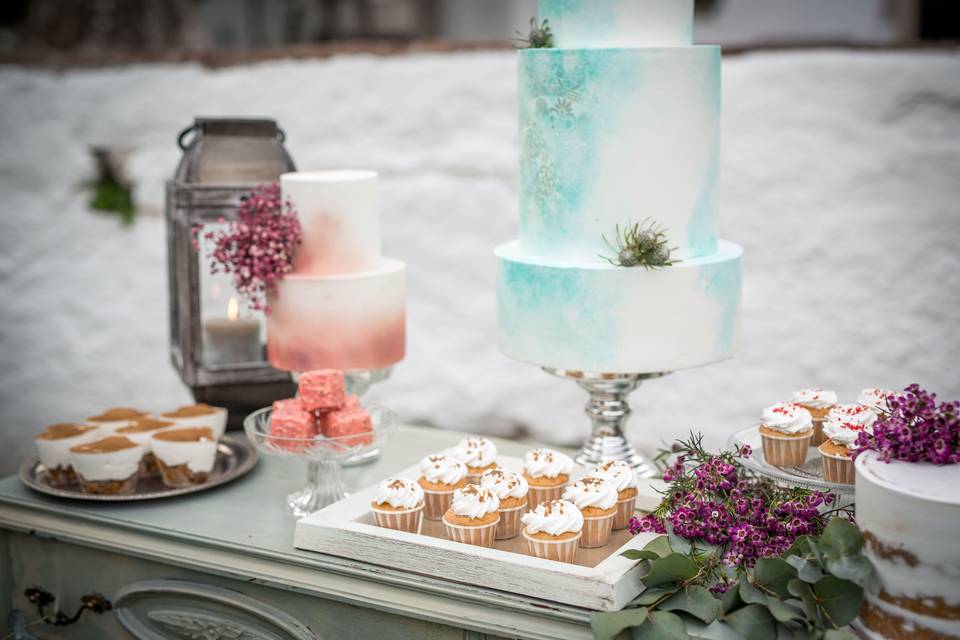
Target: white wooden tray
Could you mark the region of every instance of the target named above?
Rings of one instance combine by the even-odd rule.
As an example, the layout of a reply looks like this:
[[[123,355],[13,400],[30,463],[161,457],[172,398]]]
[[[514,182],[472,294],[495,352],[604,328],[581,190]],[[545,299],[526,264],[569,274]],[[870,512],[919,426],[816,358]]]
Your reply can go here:
[[[598,610],[618,610],[643,591],[640,576],[645,575],[647,563],[628,560],[618,555],[625,549],[640,549],[656,536],[652,534],[631,535],[626,531],[615,532],[610,544],[600,549],[579,549],[575,563],[565,563],[537,558],[526,554],[521,537],[497,543],[496,548],[486,548],[449,541],[443,537],[443,523],[425,520],[420,535],[374,526],[369,507],[376,490],[375,486],[357,492],[349,497],[299,521],[295,529],[294,547],[316,551],[440,578]],[[500,456],[497,464],[518,472],[522,467],[522,459]],[[651,496],[657,496],[650,487],[642,487],[638,503],[642,508],[651,503]],[[419,475],[418,466],[413,466],[395,475],[415,480]]]

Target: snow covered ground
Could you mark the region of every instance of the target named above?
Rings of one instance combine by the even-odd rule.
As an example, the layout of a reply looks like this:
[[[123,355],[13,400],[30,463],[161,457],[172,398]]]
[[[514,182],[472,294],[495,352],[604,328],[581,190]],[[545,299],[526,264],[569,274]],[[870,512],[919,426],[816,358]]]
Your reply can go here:
[[[289,148],[300,168],[369,167],[382,172],[385,253],[409,264],[409,357],[373,395],[398,409],[405,419],[456,429],[507,434],[521,424],[543,441],[574,443],[586,432],[582,393],[575,386],[499,355],[495,343],[492,246],[516,236],[516,164],[515,58],[509,51],[279,62],[215,70],[194,66],[147,66],[64,72],[0,69],[0,206],[3,226],[0,236],[0,473],[10,473],[31,447],[30,435],[47,423],[78,418],[119,402],[160,410],[189,400],[168,360],[164,232],[161,217],[163,184],[179,159],[174,134],[196,115],[272,115],[286,128]],[[742,349],[733,361],[652,381],[635,394],[630,434],[648,450],[691,429],[706,431],[711,446],[756,418],[760,408],[807,384],[832,386],[848,401],[864,386],[900,387],[916,380],[950,398],[960,397],[960,250],[960,54],[948,51],[899,52],[800,51],[755,54],[729,59],[724,67],[722,234],[746,247]],[[128,147],[139,202],[145,212],[130,229],[86,209],[91,143]]]

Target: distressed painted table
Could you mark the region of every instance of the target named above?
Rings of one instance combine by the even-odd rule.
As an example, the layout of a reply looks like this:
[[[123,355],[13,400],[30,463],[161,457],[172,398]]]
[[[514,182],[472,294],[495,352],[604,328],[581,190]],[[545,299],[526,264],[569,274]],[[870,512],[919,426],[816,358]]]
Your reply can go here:
[[[100,615],[85,614],[77,624],[67,627],[35,627],[40,638],[240,638],[247,640],[299,638],[416,638],[420,639],[506,637],[539,638],[590,638],[587,610],[395,571],[383,567],[292,548],[294,519],[286,513],[282,497],[302,484],[306,470],[302,463],[263,457],[250,475],[224,487],[191,496],[150,503],[95,504],[54,499],[28,490],[13,476],[0,481],[0,628],[5,627],[11,608],[22,609],[31,620],[36,614],[23,592],[38,585],[59,596],[63,610],[73,613],[84,593],[98,590],[114,603],[116,611]],[[408,426],[395,433],[378,462],[345,471],[348,486],[363,487],[415,462],[428,451],[455,445],[462,434]],[[502,452],[521,456],[527,445],[497,440]]]

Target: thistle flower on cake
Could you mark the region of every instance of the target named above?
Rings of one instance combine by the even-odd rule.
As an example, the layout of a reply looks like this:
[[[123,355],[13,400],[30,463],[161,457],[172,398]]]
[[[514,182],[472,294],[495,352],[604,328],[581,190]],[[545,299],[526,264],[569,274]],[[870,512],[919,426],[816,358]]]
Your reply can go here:
[[[618,224],[615,229],[615,235],[612,243],[603,235],[603,240],[615,253],[614,257],[600,256],[615,266],[626,267],[632,267],[641,266],[648,269],[654,269],[673,265],[680,261],[671,259],[671,253],[676,249],[668,247],[668,241],[664,230],[656,222],[646,218],[643,222],[627,224],[622,231]]]
[[[232,275],[235,288],[253,309],[267,310],[266,295],[275,293],[277,283],[293,269],[293,255],[301,241],[301,226],[291,203],[282,201],[279,183],[275,182],[269,185],[258,187],[242,200],[236,212],[236,219],[228,223],[227,229],[203,231],[201,226],[194,227],[194,249],[199,250],[200,237],[213,244],[208,256],[211,261],[210,274],[224,273]],[[227,223],[223,217],[218,222]]]
[[[543,20],[542,23],[538,23],[535,17],[531,17],[529,31],[526,35],[519,31],[516,32],[517,36],[514,40],[515,44],[515,48],[521,49],[528,48],[553,48],[553,35],[547,19]]]
[[[855,455],[867,450],[876,450],[884,461],[898,460],[912,462],[929,462],[939,465],[960,463],[960,401],[946,401],[938,403],[936,393],[930,393],[914,382],[901,393],[888,396],[886,400],[888,413],[880,417],[873,425],[872,433],[863,432],[857,437]]]

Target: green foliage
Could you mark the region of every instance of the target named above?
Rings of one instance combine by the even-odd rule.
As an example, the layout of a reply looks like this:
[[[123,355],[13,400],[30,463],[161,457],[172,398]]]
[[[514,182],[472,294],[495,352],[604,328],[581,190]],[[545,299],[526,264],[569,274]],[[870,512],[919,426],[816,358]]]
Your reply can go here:
[[[752,569],[738,573],[725,593],[716,596],[707,588],[730,583],[716,564],[716,554],[709,550],[690,549],[689,541],[682,541],[683,549],[676,549],[667,535],[658,536],[641,550],[624,551],[624,557],[650,563],[649,570],[642,579],[648,589],[621,611],[592,614],[591,620],[594,637],[611,640],[628,628],[633,639],[669,640],[686,637],[686,622],[695,620],[708,624],[719,619],[747,640],[763,640],[777,636],[778,631],[785,631],[797,640],[851,640],[855,636],[842,629],[856,618],[862,603],[864,586],[874,576],[874,568],[862,553],[863,541],[855,525],[836,516],[828,524],[820,537],[803,536],[780,558],[760,558]]]
[[[118,215],[123,224],[128,225],[134,221],[135,210],[131,188],[111,178],[102,178],[93,184],[94,192],[89,206],[98,211]]]
[[[536,18],[531,18],[529,31],[526,35],[518,30],[514,39],[516,48],[553,48],[553,35],[548,20],[544,19],[542,23],[537,23]]]
[[[617,224],[615,230],[614,243],[603,236],[603,240],[615,253],[614,257],[601,256],[614,266],[629,267],[641,266],[647,269],[654,269],[673,265],[680,261],[671,258],[671,252],[676,249],[668,247],[668,240],[664,230],[653,221],[647,219],[640,223],[629,223],[622,230]]]

